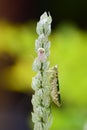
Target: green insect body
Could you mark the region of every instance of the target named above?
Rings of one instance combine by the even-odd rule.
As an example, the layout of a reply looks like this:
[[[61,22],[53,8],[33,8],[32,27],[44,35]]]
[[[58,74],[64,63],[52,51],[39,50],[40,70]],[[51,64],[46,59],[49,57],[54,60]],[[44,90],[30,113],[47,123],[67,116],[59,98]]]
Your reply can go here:
[[[61,103],[60,93],[59,88],[58,74],[58,67],[56,66],[52,67],[50,70],[51,76],[50,77],[51,91],[51,97],[54,103],[59,107],[60,107]]]

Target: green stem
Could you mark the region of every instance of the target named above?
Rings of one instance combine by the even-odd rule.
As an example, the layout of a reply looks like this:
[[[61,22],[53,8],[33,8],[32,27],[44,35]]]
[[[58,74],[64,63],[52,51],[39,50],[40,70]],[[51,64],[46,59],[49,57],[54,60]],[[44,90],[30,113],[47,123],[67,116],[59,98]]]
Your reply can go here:
[[[43,77],[43,63],[41,63],[40,74],[41,72],[42,79]],[[43,126],[43,122],[44,124],[43,118],[42,116],[41,120],[42,124],[42,128]],[[43,88],[42,81],[40,81],[41,85],[40,84],[41,88]],[[41,106],[44,107],[42,103],[43,99],[41,99]]]

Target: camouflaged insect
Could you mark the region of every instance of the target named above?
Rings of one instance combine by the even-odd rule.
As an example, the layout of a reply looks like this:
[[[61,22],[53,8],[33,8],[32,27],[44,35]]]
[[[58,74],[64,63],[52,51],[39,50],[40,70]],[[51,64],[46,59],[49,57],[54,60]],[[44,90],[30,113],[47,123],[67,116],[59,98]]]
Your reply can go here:
[[[59,87],[58,74],[58,69],[57,65],[49,69],[50,74],[51,76],[50,77],[51,91],[51,97],[54,103],[59,107],[60,107],[61,103],[60,94]]]

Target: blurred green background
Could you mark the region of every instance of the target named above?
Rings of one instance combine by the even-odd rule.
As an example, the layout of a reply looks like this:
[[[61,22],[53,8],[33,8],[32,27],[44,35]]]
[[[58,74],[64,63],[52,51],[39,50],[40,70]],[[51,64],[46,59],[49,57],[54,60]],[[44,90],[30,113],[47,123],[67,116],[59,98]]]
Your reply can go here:
[[[52,114],[53,112],[53,123],[51,129],[52,130],[58,130],[56,129],[62,130],[66,129],[67,130],[83,130],[84,126],[87,122],[87,32],[82,31],[80,30],[75,26],[71,24],[62,24],[54,30],[49,38],[51,42],[50,66],[57,64],[58,64],[59,77],[61,96],[62,104],[61,108],[57,108],[57,107],[53,105]],[[13,26],[6,23],[1,23],[0,30],[0,53],[5,52],[5,51],[11,54],[12,55],[16,55],[19,57],[17,62],[16,65],[11,68],[4,73],[4,79],[8,89],[10,89],[13,91],[25,92],[32,91],[31,86],[32,77],[36,74],[32,71],[32,64],[36,55],[34,49],[34,44],[35,40],[37,37],[35,30],[36,23],[31,23],[21,26]]]
[[[42,12],[43,11],[47,10],[51,10],[53,17],[52,31],[51,36],[50,35],[49,39],[51,42],[51,54],[49,60],[50,58],[50,66],[52,66],[56,64],[58,64],[59,79],[62,104],[61,108],[58,108],[54,105],[52,105],[53,123],[50,129],[51,130],[87,130],[87,32],[86,27],[87,29],[87,24],[85,20],[85,12],[86,14],[85,6],[86,1],[83,2],[85,2],[82,6],[84,9],[84,17],[80,14],[80,9],[81,1],[79,6],[79,3],[78,6],[78,10],[71,11],[75,7],[74,2],[76,1],[73,1],[69,8],[65,11],[66,12],[63,17],[64,10],[63,9],[61,14],[60,12],[62,11],[60,10],[57,14],[57,5],[52,6],[52,1],[51,3],[51,7],[50,5],[45,7],[45,1],[43,1],[42,9],[41,11],[40,6],[38,3],[41,1],[38,1],[35,8],[36,12],[34,10],[30,13],[28,7],[22,17],[19,16],[21,15],[22,16],[22,12],[20,11],[21,13],[12,13],[16,15],[9,14],[12,12],[8,11],[9,16],[6,13],[0,14],[1,18],[0,27],[0,55],[5,52],[17,58],[16,64],[10,68],[6,69],[3,71],[0,70],[1,71],[0,80],[0,85],[4,80],[5,84],[3,86],[7,89],[13,91],[23,92],[25,93],[32,92],[31,84],[32,78],[35,74],[36,73],[32,71],[32,64],[36,55],[34,46],[35,40],[38,37],[36,33],[36,25],[37,19]],[[63,8],[60,2],[60,8],[58,9],[65,8],[63,4]],[[66,9],[69,5],[69,3],[67,0],[68,4],[66,2]],[[54,8],[52,7],[56,7],[56,11],[52,9]],[[33,7],[33,1],[30,9]],[[59,16],[59,23],[58,21],[58,17],[56,16]],[[68,10],[69,11],[71,12],[67,14]],[[78,14],[74,16],[74,14]],[[73,8],[70,8],[72,6]],[[11,22],[14,21],[14,23]],[[17,10],[18,12],[18,7]],[[1,17],[4,16],[3,18]],[[12,15],[12,20],[11,18]],[[2,19],[5,18],[7,19]],[[24,21],[25,18],[25,23]]]

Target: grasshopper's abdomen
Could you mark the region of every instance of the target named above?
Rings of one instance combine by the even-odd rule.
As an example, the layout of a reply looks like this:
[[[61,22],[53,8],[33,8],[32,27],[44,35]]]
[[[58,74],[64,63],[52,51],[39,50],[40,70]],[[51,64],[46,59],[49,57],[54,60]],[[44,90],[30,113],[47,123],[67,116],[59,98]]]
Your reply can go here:
[[[51,96],[54,103],[55,103],[59,108],[61,104],[61,100],[60,93],[59,86],[58,73],[57,66],[55,66],[50,69],[51,74],[52,74],[50,79],[51,87]]]

